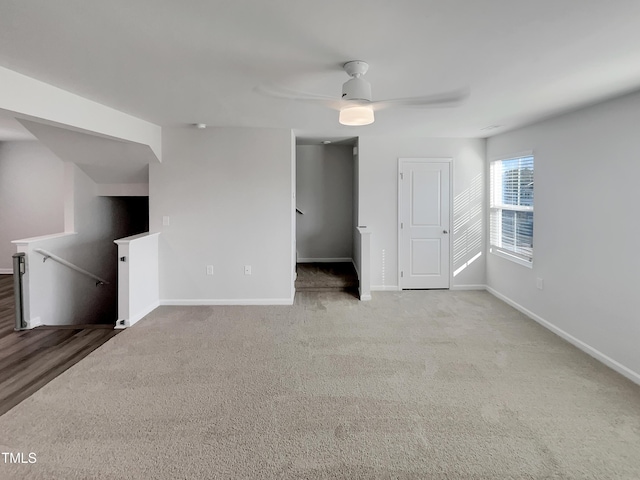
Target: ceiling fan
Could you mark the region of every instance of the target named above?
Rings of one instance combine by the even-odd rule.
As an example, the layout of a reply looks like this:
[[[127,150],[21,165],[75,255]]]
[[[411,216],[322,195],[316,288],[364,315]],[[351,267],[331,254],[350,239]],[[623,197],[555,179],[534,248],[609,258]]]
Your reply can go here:
[[[257,88],[258,92],[274,97],[318,104],[340,111],[339,122],[344,125],[355,126],[367,125],[375,122],[374,111],[393,107],[434,108],[459,106],[469,95],[468,89],[461,89],[425,96],[372,101],[371,84],[363,78],[369,67],[368,63],[359,60],[355,60],[344,63],[343,68],[351,78],[343,84],[341,98],[298,92],[277,86],[272,85],[268,86],[263,85]]]

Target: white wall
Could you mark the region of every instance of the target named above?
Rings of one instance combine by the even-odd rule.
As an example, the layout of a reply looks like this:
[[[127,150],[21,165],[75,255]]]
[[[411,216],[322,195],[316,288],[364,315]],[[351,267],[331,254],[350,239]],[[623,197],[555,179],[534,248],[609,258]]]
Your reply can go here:
[[[46,148],[36,141],[0,142],[0,273],[10,273],[12,269],[12,255],[17,252],[11,241],[18,239],[62,232],[64,227],[64,192],[63,188],[64,166],[63,162]]]
[[[353,194],[354,164],[352,147],[343,145],[299,145],[296,150],[297,192],[297,207],[305,213],[297,217],[297,242],[298,258],[307,261],[352,258],[353,230]]]
[[[360,196],[359,189],[359,139],[356,139],[354,148],[352,146],[353,160],[353,196],[353,225],[356,229],[359,225],[359,194]],[[354,234],[354,242],[356,236]]]
[[[484,226],[485,176],[485,139],[408,138],[359,136],[359,225],[368,227],[371,232],[371,290],[398,289],[398,158],[414,158],[427,157],[452,158],[453,205],[452,212],[452,252],[453,258],[451,288],[482,288],[485,283]],[[480,257],[469,262],[480,253]],[[460,272],[453,277],[455,271]]]
[[[118,246],[118,320],[116,328],[130,327],[156,308],[159,304],[158,233],[143,233],[114,241]]]
[[[161,231],[159,252],[160,260],[160,299],[163,304],[267,303],[292,303],[294,224],[292,217],[295,208],[293,190],[295,170],[291,131],[282,129],[212,128],[201,130],[193,128],[168,128],[163,130],[163,164],[150,165],[150,231]],[[252,265],[252,275],[244,275],[244,265]],[[214,275],[206,275],[206,265],[213,265]],[[169,226],[163,226],[163,216],[169,216]]]
[[[535,157],[535,174],[534,253],[533,270],[491,254],[487,258],[487,283],[490,288],[571,337],[596,356],[600,353],[612,361],[599,357],[640,383],[640,326],[637,302],[638,288],[640,284],[640,258],[637,253],[640,226],[637,202],[638,179],[640,175],[640,93],[620,98],[489,139],[487,145],[487,159],[533,149]],[[536,289],[536,278],[544,279],[544,291]]]
[[[361,227],[355,227],[353,261],[358,276],[359,284],[358,292],[360,300],[371,300],[370,262],[371,255],[370,252],[371,235],[367,228]]]

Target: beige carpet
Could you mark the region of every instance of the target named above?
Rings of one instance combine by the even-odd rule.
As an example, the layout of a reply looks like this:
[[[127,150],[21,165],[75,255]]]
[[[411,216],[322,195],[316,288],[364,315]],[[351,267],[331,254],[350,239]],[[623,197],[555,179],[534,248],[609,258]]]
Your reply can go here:
[[[119,335],[0,418],[0,451],[36,453],[36,464],[12,465],[0,461],[0,478],[87,479],[223,479],[232,478],[299,479],[640,479],[640,388],[579,351],[485,292],[412,291],[400,293],[375,293],[373,301],[360,303],[347,293],[308,293],[298,296],[294,307],[162,307],[134,327]]]

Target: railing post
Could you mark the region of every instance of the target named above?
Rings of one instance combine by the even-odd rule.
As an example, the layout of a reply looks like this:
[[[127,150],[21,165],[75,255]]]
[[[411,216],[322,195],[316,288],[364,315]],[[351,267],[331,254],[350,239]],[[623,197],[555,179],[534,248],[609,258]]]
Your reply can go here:
[[[13,254],[13,270],[14,288],[15,310],[15,325],[14,329],[17,331],[26,329],[27,325],[24,317],[23,298],[23,276],[26,270],[26,261],[25,252]]]

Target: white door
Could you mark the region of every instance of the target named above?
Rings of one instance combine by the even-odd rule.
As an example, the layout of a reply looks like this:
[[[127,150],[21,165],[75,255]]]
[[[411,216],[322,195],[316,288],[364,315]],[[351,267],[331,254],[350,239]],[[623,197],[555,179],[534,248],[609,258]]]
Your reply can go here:
[[[450,264],[450,163],[444,159],[399,159],[399,284],[402,289],[426,289],[449,288]]]

